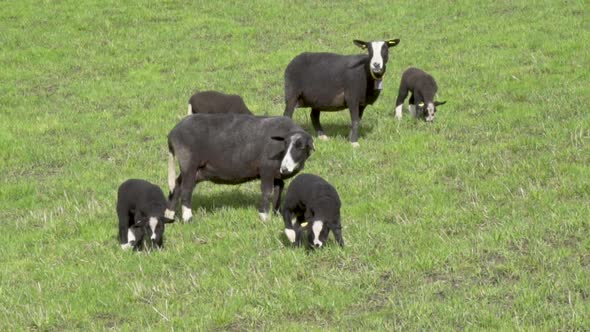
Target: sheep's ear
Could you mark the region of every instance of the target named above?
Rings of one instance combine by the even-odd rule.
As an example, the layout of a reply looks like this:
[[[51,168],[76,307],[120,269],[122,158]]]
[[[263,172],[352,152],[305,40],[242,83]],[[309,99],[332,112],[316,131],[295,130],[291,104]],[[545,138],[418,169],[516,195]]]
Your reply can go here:
[[[368,47],[366,42],[359,40],[355,40],[357,39],[353,40],[353,42],[354,44],[362,49],[367,49],[367,47]]]
[[[435,101],[434,104],[434,106],[438,106],[446,104],[446,101],[442,101],[442,102]]]
[[[391,39],[386,42],[388,46],[388,47],[392,47],[398,45],[400,41],[400,39]]]
[[[274,140],[281,141],[285,141],[285,138],[280,136],[271,136],[271,139]]]

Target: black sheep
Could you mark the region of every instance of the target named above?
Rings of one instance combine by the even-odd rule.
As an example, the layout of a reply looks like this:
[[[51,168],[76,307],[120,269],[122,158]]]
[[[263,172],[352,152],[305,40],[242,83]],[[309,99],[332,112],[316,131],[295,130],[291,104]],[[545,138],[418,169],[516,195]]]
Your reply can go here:
[[[290,242],[298,246],[301,245],[303,228],[308,228],[308,245],[311,247],[321,247],[326,242],[330,230],[334,233],[334,237],[340,246],[344,245],[341,232],[341,223],[340,214],[341,202],[338,194],[335,188],[325,180],[318,176],[310,174],[301,174],[292,181],[287,191],[282,211],[285,227],[284,231]],[[310,224],[305,227],[306,223]]]
[[[369,54],[347,55],[342,55],[331,53],[303,53],[297,56],[290,62],[285,71],[285,116],[291,117],[296,107],[310,107],[312,124],[320,139],[327,139],[320,123],[320,111],[338,111],[348,108],[351,115],[351,122],[350,141],[354,147],[358,146],[358,127],[366,106],[375,103],[382,89],[382,81],[388,59],[388,49],[398,44],[400,39],[391,39],[393,40],[366,42],[358,40],[353,41],[355,45],[367,50]]]

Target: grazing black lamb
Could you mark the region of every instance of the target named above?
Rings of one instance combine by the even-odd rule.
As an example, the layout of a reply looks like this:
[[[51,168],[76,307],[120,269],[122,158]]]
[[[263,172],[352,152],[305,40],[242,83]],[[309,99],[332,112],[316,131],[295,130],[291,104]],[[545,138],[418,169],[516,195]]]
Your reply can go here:
[[[358,146],[358,128],[366,106],[375,103],[382,89],[382,81],[388,59],[388,49],[398,44],[400,39],[391,39],[393,40],[366,42],[358,40],[353,41],[355,45],[368,50],[368,54],[348,55],[342,55],[331,53],[301,53],[290,62],[285,71],[285,100],[286,104],[284,115],[291,118],[296,107],[310,107],[312,124],[320,139],[327,139],[320,122],[320,111],[338,111],[348,108],[350,112],[352,124],[349,139],[353,146]]]
[[[262,197],[258,209],[260,217],[264,222],[269,216],[269,203],[272,198],[274,211],[278,211],[285,179],[292,177],[301,170],[314,149],[312,137],[288,117],[270,117],[239,114],[194,114],[185,118],[174,127],[168,136],[169,156],[169,177],[170,194],[169,209],[174,210],[180,196],[182,208],[182,220],[187,221],[192,217],[191,202],[193,190],[198,182],[207,181],[222,184],[238,184],[257,179],[261,180]],[[174,160],[175,156],[179,163],[180,175],[176,179]]]
[[[434,101],[435,96],[438,89],[437,84],[433,77],[427,73],[417,68],[408,68],[402,75],[398,96],[396,101],[395,116],[400,121],[402,117],[402,106],[409,92],[412,93],[409,100],[409,112],[416,118],[422,118],[429,122],[433,121],[437,110],[437,106],[445,104],[446,101],[442,102]]]
[[[189,99],[187,116],[194,113],[228,113],[251,114],[252,113],[245,104],[241,96],[226,94],[215,91],[205,91],[196,93]]]
[[[308,233],[308,245],[311,247],[321,247],[326,242],[330,230],[332,230],[335,238],[340,246],[344,245],[341,232],[340,208],[341,204],[338,193],[334,187],[319,176],[308,174],[301,174],[292,181],[287,191],[282,211],[285,227],[284,231],[290,242],[298,246],[301,244],[303,229],[303,224],[308,223],[307,229],[312,228]]]
[[[172,211],[167,210],[167,200],[162,191],[159,187],[147,181],[138,179],[129,179],[120,185],[118,191],[117,208],[116,208],[119,220],[119,238],[122,249],[127,249],[132,248],[135,250],[141,250],[147,243],[143,240],[149,237],[149,245],[161,248],[163,244],[163,236],[165,228],[165,223],[173,222],[173,215]]]

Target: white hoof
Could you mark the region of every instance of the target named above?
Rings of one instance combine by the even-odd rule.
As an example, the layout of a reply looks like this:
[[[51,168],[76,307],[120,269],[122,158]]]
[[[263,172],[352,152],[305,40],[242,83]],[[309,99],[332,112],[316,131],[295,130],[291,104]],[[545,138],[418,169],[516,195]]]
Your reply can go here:
[[[329,137],[325,135],[321,135],[317,137],[320,138],[318,139],[325,141],[329,140]]]
[[[292,229],[285,229],[284,231],[288,239],[291,243],[295,243],[296,239],[296,234],[294,230]]]
[[[265,213],[259,212],[259,216],[261,220],[261,221],[265,222],[269,220],[270,219],[270,215],[267,213]]]
[[[359,146],[361,145],[357,142],[352,142],[351,145],[355,148],[361,147]]]
[[[191,209],[186,207],[183,204],[182,209],[182,218],[184,222],[189,222],[192,217],[192,211]]]
[[[165,211],[165,218],[172,220],[175,218],[175,212],[171,210],[167,209]]]
[[[127,250],[132,248],[132,246],[128,243],[124,244],[122,244],[121,247],[123,250]]]

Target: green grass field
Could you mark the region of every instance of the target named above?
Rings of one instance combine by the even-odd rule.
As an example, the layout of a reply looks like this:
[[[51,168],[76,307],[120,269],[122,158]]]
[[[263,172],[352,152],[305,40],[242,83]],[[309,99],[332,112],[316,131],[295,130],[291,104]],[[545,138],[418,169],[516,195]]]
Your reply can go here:
[[[590,55],[590,10],[586,1],[407,1],[388,3],[373,1],[242,1],[237,3],[206,1],[26,1],[2,1],[0,22],[0,331],[37,330],[461,330],[504,329],[545,330],[590,330]],[[167,163],[166,135],[185,114],[187,100],[194,91],[210,89],[240,94],[256,114],[283,115],[283,70],[293,57],[303,51],[361,53],[352,39],[374,40],[400,37],[400,45],[391,49],[384,89],[379,100],[366,110],[360,131],[360,148],[352,148],[347,139],[350,122],[348,111],[323,114],[322,121],[331,141],[315,140],[316,149],[304,171],[320,175],[337,187],[342,200],[344,248],[338,248],[332,238],[325,249],[313,252],[287,245],[279,216],[264,224],[258,220],[259,181],[238,186],[198,185],[193,198],[194,222],[169,225],[165,250],[146,254],[121,251],[117,240],[116,189],[127,178],[144,178],[166,189]],[[433,124],[413,121],[406,112],[400,123],[392,115],[402,70],[413,65],[430,72],[439,81],[439,100],[447,100]],[[296,110],[294,120],[312,133],[308,109]]]

